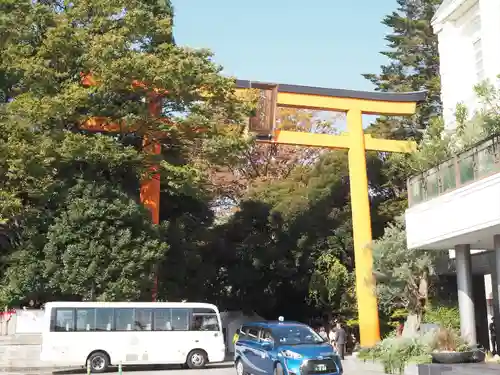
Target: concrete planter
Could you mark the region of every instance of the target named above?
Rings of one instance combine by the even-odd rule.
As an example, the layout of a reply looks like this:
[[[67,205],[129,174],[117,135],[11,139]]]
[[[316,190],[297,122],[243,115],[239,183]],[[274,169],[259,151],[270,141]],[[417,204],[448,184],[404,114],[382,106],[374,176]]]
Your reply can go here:
[[[500,372],[500,365],[498,364],[486,363],[475,363],[453,364],[427,364],[419,365],[419,375],[469,375],[473,374],[490,375],[498,375]]]
[[[426,364],[416,365],[412,364],[407,366],[402,375],[447,375],[451,374],[458,375],[469,375],[473,374],[490,375],[496,375],[500,374],[500,364],[488,363],[481,363],[449,364]],[[367,361],[366,362],[355,357],[349,357],[343,362],[345,375],[346,374],[379,375],[385,374],[383,367],[379,362]],[[396,373],[395,375],[400,375]]]
[[[468,363],[473,362],[474,355],[474,351],[470,351],[466,352],[435,352],[431,353],[432,359],[433,357],[433,362],[443,364],[451,364]]]

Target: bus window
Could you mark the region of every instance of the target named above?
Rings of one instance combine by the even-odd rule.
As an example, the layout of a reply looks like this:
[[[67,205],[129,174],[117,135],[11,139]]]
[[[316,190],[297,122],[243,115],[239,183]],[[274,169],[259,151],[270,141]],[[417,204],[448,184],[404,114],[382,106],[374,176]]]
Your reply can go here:
[[[90,309],[86,309],[76,308],[76,331],[95,331],[95,309],[91,308]]]
[[[63,332],[74,331],[74,309],[64,309],[58,308],[55,312],[55,324],[54,331],[59,332]]]
[[[160,308],[158,309],[154,309],[154,330],[157,331],[171,331],[172,329],[171,318],[171,309],[167,308]]]
[[[151,331],[152,329],[153,313],[152,309],[135,309],[135,330],[138,331]]]
[[[114,316],[114,310],[111,308],[97,308],[96,311],[96,317],[95,330],[98,331],[109,331],[113,330]]]
[[[134,308],[119,308],[115,310],[115,326],[116,324],[115,331],[129,331],[133,330],[134,325],[135,321],[134,316]]]
[[[172,319],[171,321],[172,325],[172,329],[175,331],[187,331],[188,329],[189,315],[189,310],[187,309],[177,308],[173,308],[172,311]]]
[[[212,310],[208,309],[192,309],[191,324],[190,330],[197,331],[220,331],[219,323],[216,312]]]

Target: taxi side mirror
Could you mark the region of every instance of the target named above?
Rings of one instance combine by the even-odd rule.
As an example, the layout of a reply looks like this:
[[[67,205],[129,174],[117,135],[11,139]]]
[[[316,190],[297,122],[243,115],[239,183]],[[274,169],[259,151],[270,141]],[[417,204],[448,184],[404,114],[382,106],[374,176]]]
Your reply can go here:
[[[263,341],[262,340],[261,345],[264,350],[271,350],[273,347],[273,343],[269,341]]]

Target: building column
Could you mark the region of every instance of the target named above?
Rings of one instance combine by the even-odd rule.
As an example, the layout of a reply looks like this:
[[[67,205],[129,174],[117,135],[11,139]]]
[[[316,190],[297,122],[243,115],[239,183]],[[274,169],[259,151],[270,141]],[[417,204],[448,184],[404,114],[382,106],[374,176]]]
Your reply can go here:
[[[473,295],[472,279],[471,262],[470,245],[456,245],[455,247],[457,276],[458,298],[460,316],[461,334],[464,339],[471,344],[477,344],[475,318],[475,313]]]
[[[500,321],[500,235],[495,235],[494,238],[494,265],[491,270],[492,280],[493,309],[495,319],[497,326]],[[497,334],[497,347],[498,349],[499,338]]]

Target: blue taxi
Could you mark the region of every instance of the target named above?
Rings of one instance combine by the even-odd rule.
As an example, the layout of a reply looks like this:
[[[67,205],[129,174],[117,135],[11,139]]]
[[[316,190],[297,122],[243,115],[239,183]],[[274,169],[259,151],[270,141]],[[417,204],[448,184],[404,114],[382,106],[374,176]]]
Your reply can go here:
[[[254,322],[245,324],[240,328],[235,346],[234,358],[237,375],[314,375],[318,374],[329,375],[341,375],[343,371],[341,360],[332,346],[307,325],[294,322],[285,322],[281,320],[276,322]]]

